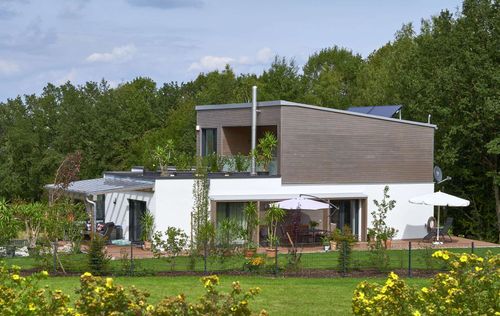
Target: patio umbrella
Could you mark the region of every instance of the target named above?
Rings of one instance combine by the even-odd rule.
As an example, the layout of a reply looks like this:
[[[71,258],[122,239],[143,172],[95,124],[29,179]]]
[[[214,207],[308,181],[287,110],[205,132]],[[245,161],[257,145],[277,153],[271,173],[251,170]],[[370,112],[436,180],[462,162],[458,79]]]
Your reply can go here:
[[[297,197],[299,198],[294,198],[274,203],[273,205],[283,209],[293,210],[297,209],[310,210],[316,210],[327,209],[331,206],[329,204],[309,199],[301,197]]]
[[[439,243],[439,228],[440,208],[441,206],[462,207],[466,207],[471,203],[467,200],[448,194],[439,191],[436,192],[411,198],[408,202],[415,204],[427,205],[438,206],[438,215],[437,236],[437,240]]]

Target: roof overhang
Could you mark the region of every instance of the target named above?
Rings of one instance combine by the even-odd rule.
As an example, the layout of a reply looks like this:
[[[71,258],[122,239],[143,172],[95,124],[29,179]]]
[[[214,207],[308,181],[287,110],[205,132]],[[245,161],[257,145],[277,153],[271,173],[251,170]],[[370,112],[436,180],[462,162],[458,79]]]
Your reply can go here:
[[[276,201],[288,199],[295,198],[299,197],[299,193],[291,194],[293,193],[285,193],[283,194],[255,194],[233,195],[210,195],[209,198],[214,201]],[[303,192],[303,194],[313,195],[319,198],[326,199],[363,199],[368,198],[366,194],[358,192],[338,193],[309,193]]]
[[[154,188],[154,181],[124,180],[123,181],[112,179],[98,178],[96,179],[92,179],[76,181],[72,182],[64,191],[72,195],[82,195],[86,196],[129,191],[139,191],[150,190]],[[53,190],[57,189],[56,185],[52,184],[49,184],[44,187],[48,190]]]

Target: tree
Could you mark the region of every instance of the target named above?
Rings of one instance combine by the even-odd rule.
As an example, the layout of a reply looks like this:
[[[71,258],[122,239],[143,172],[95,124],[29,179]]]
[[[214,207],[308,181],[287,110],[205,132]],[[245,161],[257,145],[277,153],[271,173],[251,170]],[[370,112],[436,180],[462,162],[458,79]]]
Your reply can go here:
[[[310,56],[303,68],[303,79],[305,87],[305,94],[304,99],[306,103],[328,107],[332,107],[340,109],[345,109],[352,104],[352,100],[356,90],[356,80],[362,67],[364,62],[362,58],[359,54],[354,54],[349,49],[334,47],[324,49]]]

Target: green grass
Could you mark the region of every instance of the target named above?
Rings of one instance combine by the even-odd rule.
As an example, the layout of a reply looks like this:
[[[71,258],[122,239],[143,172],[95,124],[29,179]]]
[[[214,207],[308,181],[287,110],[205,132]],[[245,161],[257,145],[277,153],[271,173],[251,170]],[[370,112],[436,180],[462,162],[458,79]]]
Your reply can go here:
[[[310,253],[302,255],[300,266],[303,269],[339,269],[338,256],[338,251],[323,253]],[[207,260],[207,267],[208,271],[238,271],[242,270],[245,259],[240,256],[233,256],[224,258],[211,258]],[[431,256],[435,249],[421,249],[412,251],[412,259],[411,264],[413,269],[440,269],[441,267],[436,260],[432,259]],[[151,274],[156,272],[171,271],[171,264],[164,259],[138,259],[134,260],[135,272],[145,272]],[[76,255],[59,255],[64,266],[67,271],[82,272],[88,270],[87,265],[87,258],[85,254],[80,254]],[[44,268],[51,271],[53,262],[51,257],[46,257],[45,266],[40,263],[44,260],[29,258],[9,258],[4,260],[9,264],[14,264],[19,266],[23,269]],[[372,260],[372,254],[368,251],[353,251],[352,256],[352,268],[360,270],[371,269],[376,268]],[[387,269],[408,269],[408,250],[389,250],[387,252],[389,259],[389,265]],[[131,262],[122,260],[112,260],[110,263],[111,271],[118,274],[123,274],[124,271],[129,271],[127,265]],[[189,257],[180,257],[176,259],[174,271],[192,271],[193,269],[189,261]],[[499,252],[500,248],[478,248],[474,252],[479,255],[483,255],[488,251],[495,253]],[[200,272],[204,270],[204,265],[203,258],[199,257],[194,264],[194,271]],[[279,265],[283,267],[287,264],[287,255],[280,255],[278,259]],[[449,249],[454,252],[465,252],[469,253],[471,249]],[[272,265],[275,261],[267,259],[268,264]]]
[[[241,282],[243,288],[260,287],[262,291],[250,305],[254,311],[265,309],[272,315],[351,315],[351,298],[356,285],[364,279],[358,278],[273,278],[250,276],[221,276],[221,290],[229,291],[231,282],[237,280]],[[148,291],[151,295],[149,302],[156,303],[164,297],[185,293],[189,301],[194,300],[201,296],[204,291],[198,277],[184,277],[119,277],[115,279],[116,283],[126,286],[134,285],[139,289]],[[79,279],[75,277],[52,277],[42,283],[53,289],[59,289],[71,295],[78,286]],[[407,279],[409,284],[417,286],[424,286],[429,284],[429,279]],[[370,277],[369,282],[384,282],[384,279]]]

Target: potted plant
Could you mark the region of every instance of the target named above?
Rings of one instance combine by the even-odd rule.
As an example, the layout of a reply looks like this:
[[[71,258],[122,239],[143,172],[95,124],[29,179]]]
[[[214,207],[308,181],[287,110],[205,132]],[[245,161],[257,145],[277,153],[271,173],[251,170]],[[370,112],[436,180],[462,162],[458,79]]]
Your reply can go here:
[[[169,164],[173,163],[175,158],[176,151],[175,149],[175,145],[172,139],[167,139],[164,147],[158,145],[153,151],[152,156],[153,160],[160,170],[163,175],[167,173]]]
[[[381,238],[384,242],[384,245],[386,249],[390,249],[392,246],[392,240],[395,236],[397,234],[397,230],[395,228],[389,227],[385,229],[385,231],[381,234]]]
[[[252,154],[253,154],[258,164],[262,167],[263,171],[259,173],[269,174],[269,167],[274,158],[274,154],[277,147],[278,142],[276,137],[273,133],[269,132],[265,132],[264,137],[260,138],[258,144],[256,148]]]
[[[141,235],[141,239],[143,242],[143,249],[146,250],[151,250],[151,243],[155,226],[155,222],[154,224],[155,219],[153,214],[147,209],[142,216],[140,220],[141,228],[142,230]]]
[[[232,162],[232,166],[236,172],[241,173],[248,173],[248,170],[250,166],[250,161],[249,157],[244,155],[240,153],[236,154],[238,155],[233,156]]]
[[[337,250],[337,243],[341,238],[342,233],[340,229],[339,228],[335,228],[332,232],[330,238],[330,250]]]
[[[322,237],[321,236],[321,241],[324,248],[325,253],[326,252],[330,250],[330,237],[326,235]]]
[[[245,257],[249,258],[254,256],[256,252],[258,245],[253,242],[253,238],[256,230],[257,230],[259,222],[258,215],[257,203],[254,202],[250,202],[245,205],[244,214],[246,226],[244,231],[246,248],[245,251]]]
[[[276,249],[278,243],[277,230],[279,223],[282,222],[286,214],[284,210],[276,206],[272,205],[266,210],[265,217],[265,221],[267,225],[268,233],[268,246],[270,246],[266,250],[268,257],[274,257],[276,254],[275,248]]]
[[[309,225],[311,230],[315,230],[316,228],[317,226],[318,228],[319,223],[317,221],[311,220],[310,222],[309,220]]]

